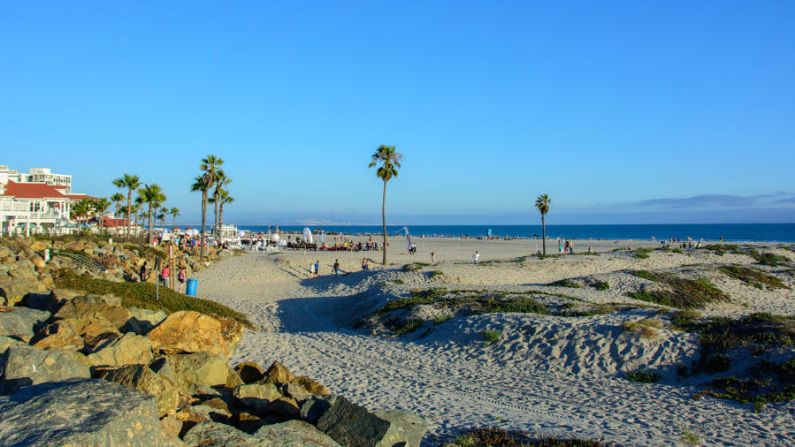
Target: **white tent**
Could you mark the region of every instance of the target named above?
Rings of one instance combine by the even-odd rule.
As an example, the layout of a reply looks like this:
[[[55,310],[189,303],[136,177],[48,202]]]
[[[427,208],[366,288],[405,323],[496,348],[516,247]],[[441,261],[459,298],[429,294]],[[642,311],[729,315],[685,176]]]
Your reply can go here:
[[[312,233],[309,227],[305,227],[303,231],[303,241],[306,243],[310,244],[314,243],[314,241]]]

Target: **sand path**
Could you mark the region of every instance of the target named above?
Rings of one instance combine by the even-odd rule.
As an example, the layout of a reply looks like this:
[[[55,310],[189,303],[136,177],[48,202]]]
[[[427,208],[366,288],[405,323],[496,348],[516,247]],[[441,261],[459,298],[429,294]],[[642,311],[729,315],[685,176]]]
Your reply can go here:
[[[228,259],[199,274],[201,294],[249,314],[262,329],[246,333],[233,361],[252,360],[265,364],[278,359],[297,372],[316,378],[336,392],[370,408],[394,408],[415,412],[429,419],[432,432],[424,444],[433,446],[438,438],[460,428],[474,426],[495,426],[533,430],[549,434],[595,438],[627,445],[668,445],[680,443],[685,430],[699,434],[709,445],[790,445],[795,443],[795,405],[775,405],[758,414],[729,402],[712,399],[691,400],[691,389],[658,384],[648,385],[637,384],[605,374],[574,374],[516,354],[506,358],[477,343],[444,343],[439,341],[481,321],[453,321],[445,323],[446,331],[419,342],[373,337],[349,329],[350,314],[360,294],[375,286],[379,273],[353,274],[341,279],[326,277],[310,281],[302,279],[296,269],[276,257],[258,254]],[[549,355],[566,356],[567,352],[556,352]]]

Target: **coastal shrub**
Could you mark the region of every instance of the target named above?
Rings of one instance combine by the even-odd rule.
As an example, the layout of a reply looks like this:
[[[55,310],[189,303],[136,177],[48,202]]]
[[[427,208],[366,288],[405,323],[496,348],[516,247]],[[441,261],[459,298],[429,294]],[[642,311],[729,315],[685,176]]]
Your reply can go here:
[[[642,248],[637,248],[633,250],[632,255],[634,258],[639,259],[647,259],[649,258],[652,251],[652,249],[640,247]]]
[[[655,338],[658,334],[658,329],[662,328],[662,321],[655,319],[648,318],[624,323],[623,326],[624,331],[638,334],[644,338]]]
[[[717,372],[723,372],[728,370],[731,366],[731,361],[730,357],[724,354],[719,353],[715,353],[709,355],[704,358],[703,363],[703,369],[708,372],[712,373]]]
[[[664,283],[666,288],[658,290],[648,290],[644,288],[639,291],[627,293],[629,297],[671,307],[682,308],[699,308],[711,302],[728,300],[728,296],[706,278],[692,279],[681,278],[672,274],[657,274],[645,271],[651,274],[655,281]],[[638,272],[633,272],[638,276]]]
[[[659,381],[661,377],[655,372],[643,369],[635,369],[637,370],[630,371],[626,374],[626,378],[631,381],[641,383],[655,383]]]
[[[651,281],[656,282],[660,281],[660,275],[646,270],[638,270],[629,272],[634,276]]]
[[[404,284],[404,280],[400,279],[396,279],[392,281],[392,282],[397,285],[402,285]]]
[[[548,310],[546,306],[530,296],[521,296],[514,298],[502,298],[486,297],[480,300],[476,300],[471,303],[474,308],[472,309],[474,314],[499,313],[524,313],[547,314]]]
[[[510,294],[501,292],[491,293],[484,291],[449,291],[444,288],[431,288],[423,290],[412,290],[410,296],[393,300],[386,303],[377,313],[382,314],[419,305],[435,304],[448,307],[452,310],[465,308],[470,314],[479,314],[503,312],[526,313],[535,313],[544,314],[548,313],[547,307],[529,295]]]
[[[400,336],[408,334],[414,331],[420,327],[424,325],[424,320],[420,319],[408,319],[400,325],[394,328],[393,332],[396,336]]]
[[[444,314],[436,316],[432,319],[433,323],[437,325],[442,324],[452,318],[452,315],[448,314]]]
[[[593,440],[577,438],[559,438],[543,436],[536,436],[529,432],[525,431],[508,431],[498,428],[477,428],[469,431],[457,437],[450,445],[454,447],[602,447],[600,442]]]
[[[697,399],[705,396],[709,396],[721,399],[731,400],[746,404],[752,404],[756,412],[762,411],[768,403],[786,402],[795,399],[795,384],[791,383],[781,386],[776,386],[772,380],[764,378],[739,378],[735,376],[715,378],[710,384],[712,389],[696,393],[692,398]]]
[[[704,249],[712,252],[716,254],[721,256],[727,253],[734,253],[740,251],[740,246],[736,244],[714,244],[708,245],[703,247]]]
[[[501,336],[501,332],[496,330],[487,330],[482,330],[481,335],[484,341],[487,345],[498,341]]]
[[[601,291],[605,291],[610,289],[610,285],[609,282],[605,281],[598,280],[594,280],[591,285],[594,289]]]
[[[168,314],[179,311],[194,311],[234,319],[249,328],[253,326],[246,316],[223,305],[214,301],[190,297],[164,287],[159,287],[159,301],[156,296],[155,284],[146,283],[116,282],[82,276],[69,272],[63,272],[59,275],[55,275],[55,285],[60,288],[65,288],[97,295],[111,294],[121,298],[123,307],[134,307],[157,310],[162,310]]]
[[[401,309],[412,307],[416,305],[431,304],[445,296],[448,293],[446,288],[430,288],[432,289],[418,290],[412,290],[409,297],[401,298],[389,301],[377,312],[381,313],[385,313]]]
[[[690,446],[699,446],[702,442],[702,438],[697,434],[687,429],[684,429],[681,435],[681,439],[684,444]]]
[[[428,272],[428,278],[432,280],[433,279],[444,276],[444,272],[437,270],[432,271]]]
[[[402,268],[403,271],[408,272],[417,272],[421,270],[425,267],[427,267],[431,264],[416,262],[415,262],[404,265]]]
[[[785,266],[791,263],[790,259],[782,255],[766,252],[760,252],[756,250],[750,250],[747,254],[753,258],[758,263],[762,265],[771,266],[775,267],[778,266]]]
[[[550,286],[558,287],[575,288],[581,288],[582,286],[578,283],[569,279],[563,279],[547,284]]]
[[[790,289],[785,283],[776,277],[754,268],[736,265],[726,265],[718,268],[719,271],[727,276],[741,281],[756,288],[775,288]]]

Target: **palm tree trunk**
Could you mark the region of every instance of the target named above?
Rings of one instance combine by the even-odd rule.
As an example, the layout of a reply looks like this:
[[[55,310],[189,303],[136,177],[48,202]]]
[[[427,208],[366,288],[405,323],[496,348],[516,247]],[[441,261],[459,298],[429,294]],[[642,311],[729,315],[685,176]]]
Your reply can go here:
[[[219,229],[223,227],[223,214],[224,206],[223,201],[220,205],[219,210],[219,224],[218,222]]]
[[[385,209],[387,183],[386,179],[383,186],[382,207],[382,214],[383,236],[383,265],[386,266],[387,262],[387,229]]]
[[[150,202],[148,209],[148,243],[151,244],[153,240],[152,236],[153,234],[152,229],[153,231],[153,216],[152,205]]]
[[[131,230],[130,226],[131,218],[131,209],[132,193],[132,189],[128,188],[127,202],[126,217],[127,221],[125,222],[126,224],[126,229],[125,234],[129,237]]]
[[[214,233],[216,237],[219,237],[220,232],[219,217],[219,208],[220,204],[219,201],[220,195],[217,189],[214,195]]]
[[[546,239],[545,222],[545,218],[543,214],[541,215],[542,227],[542,250],[543,255],[546,255]]]
[[[205,240],[206,234],[205,230],[206,222],[207,195],[208,195],[206,190],[202,190],[202,207],[201,228],[200,251],[200,260],[204,261],[205,251]]]

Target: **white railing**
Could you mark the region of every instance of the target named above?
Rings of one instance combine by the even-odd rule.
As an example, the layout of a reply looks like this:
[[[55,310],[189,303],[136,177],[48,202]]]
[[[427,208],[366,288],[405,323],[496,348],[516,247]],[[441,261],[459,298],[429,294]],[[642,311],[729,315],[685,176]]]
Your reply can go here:
[[[52,211],[47,211],[49,212],[33,212],[29,213],[30,220],[31,219],[57,219],[61,217],[61,213],[56,212]]]
[[[30,209],[30,205],[26,203],[22,203],[10,201],[0,201],[0,211],[27,211]]]

